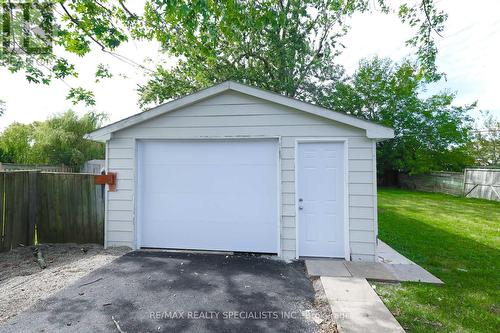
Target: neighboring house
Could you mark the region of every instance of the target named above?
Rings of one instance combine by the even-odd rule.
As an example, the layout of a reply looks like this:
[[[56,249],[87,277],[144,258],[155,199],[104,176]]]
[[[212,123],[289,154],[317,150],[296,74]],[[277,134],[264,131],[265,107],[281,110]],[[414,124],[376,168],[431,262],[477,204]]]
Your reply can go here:
[[[105,168],[105,160],[95,159],[91,160],[89,160],[84,163],[80,170],[80,173],[101,174]]]
[[[274,253],[285,259],[304,257],[337,257],[349,260],[375,261],[377,234],[376,140],[393,138],[393,129],[266,91],[229,81],[222,83],[124,119],[88,134],[88,138],[106,143],[106,169],[117,174],[117,188],[115,192],[107,192],[105,234],[105,246],[128,246],[132,248],[167,248]]]

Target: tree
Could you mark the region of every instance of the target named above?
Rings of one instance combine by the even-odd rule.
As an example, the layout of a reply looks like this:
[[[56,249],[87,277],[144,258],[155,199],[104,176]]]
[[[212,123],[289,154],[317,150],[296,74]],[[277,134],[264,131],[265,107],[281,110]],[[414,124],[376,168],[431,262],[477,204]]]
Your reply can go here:
[[[34,122],[28,125],[14,123],[5,130],[0,137],[0,147],[4,154],[3,161],[24,164],[41,164],[58,165],[62,164],[73,167],[78,168],[87,160],[104,158],[104,148],[102,144],[84,139],[84,135],[100,127],[105,115],[98,113],[89,112],[80,117],[74,112],[70,110],[62,114],[55,115],[42,122]]]
[[[33,125],[28,125],[20,123],[14,122],[4,130],[0,137],[0,154],[1,162],[25,164],[32,163],[30,154],[32,142]]]
[[[150,0],[145,9],[143,35],[156,38],[168,53],[180,59],[173,68],[159,66],[147,84],[139,88],[142,105],[159,103],[191,92],[225,80],[230,79],[256,86],[302,100],[319,102],[321,94],[328,94],[333,85],[343,74],[343,69],[335,60],[343,48],[340,38],[348,33],[347,19],[355,13],[369,12],[369,2],[361,0],[255,1],[226,1],[220,2]],[[436,10],[431,1],[423,0],[416,8],[403,5],[399,9],[400,18],[414,27],[419,26],[417,35],[409,40],[409,44],[417,47],[420,69],[427,80],[437,80],[440,76],[434,64],[436,51],[432,37],[433,29],[441,31],[446,15]],[[382,12],[391,12],[386,1],[379,1]]]
[[[446,91],[427,97],[421,97],[426,87],[426,81],[418,67],[408,61],[396,65],[388,59],[375,58],[361,61],[359,68],[352,76],[336,85],[333,95],[325,96],[321,103],[336,110],[392,127],[395,131],[395,138],[377,143],[377,158],[379,173],[387,178],[399,171],[412,174],[438,170],[460,170],[464,167],[473,163],[473,158],[466,147],[472,138],[473,122],[468,112],[475,108],[475,103],[458,107],[453,104],[455,95]]]
[[[90,141],[83,138],[85,134],[91,132],[100,127],[105,116],[102,114],[90,112],[85,114],[80,118],[72,111],[67,111],[66,113],[54,116],[43,122],[36,125],[33,135],[34,143],[32,152],[35,160],[42,161],[46,164],[62,164],[74,167],[80,167],[86,160],[103,158],[104,154],[103,145],[99,143]]]
[[[149,0],[145,1],[144,16],[131,11],[123,0],[60,0],[55,2],[35,1],[16,6],[12,1],[0,0],[3,5],[3,26],[11,29],[4,29],[3,49],[0,53],[0,64],[13,72],[24,71],[29,82],[48,84],[51,80],[78,76],[78,70],[68,59],[55,53],[51,45],[56,45],[79,56],[86,56],[94,47],[123,60],[122,56],[115,53],[117,47],[131,39],[158,40],[167,53],[178,58],[180,62],[172,68],[160,67],[153,73],[149,83],[140,88],[142,104],[157,103],[229,78],[249,83],[304,100],[314,100],[339,77],[341,70],[334,58],[343,50],[340,39],[349,29],[345,20],[355,13],[365,13],[371,10],[372,0],[273,0],[263,1]],[[390,0],[376,0],[380,11],[387,13],[397,13],[402,21],[415,28],[415,34],[407,43],[415,48],[420,67],[428,80],[436,80],[441,76],[435,66],[436,49],[433,38],[442,31],[446,15],[437,9],[432,0],[421,0],[412,5],[408,4],[392,7]],[[81,87],[73,87],[67,96],[76,102],[95,103],[92,92]],[[31,13],[30,19],[38,28],[37,32],[25,29],[26,12]],[[97,69],[96,75],[103,73]]]
[[[496,118],[488,111],[484,111],[482,114],[482,123],[474,132],[474,139],[471,145],[471,152],[475,157],[477,164],[481,166],[500,166],[500,120]]]

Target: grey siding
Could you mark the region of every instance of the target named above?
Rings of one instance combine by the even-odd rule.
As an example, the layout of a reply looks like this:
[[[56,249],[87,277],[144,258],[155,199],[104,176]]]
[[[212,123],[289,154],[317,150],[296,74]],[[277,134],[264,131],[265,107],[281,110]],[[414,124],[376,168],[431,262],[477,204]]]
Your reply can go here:
[[[134,190],[136,157],[136,140],[145,139],[176,139],[242,137],[280,137],[281,178],[281,255],[287,259],[295,258],[296,246],[295,213],[295,142],[297,138],[330,137],[339,137],[348,138],[350,240],[351,256],[353,260],[375,261],[376,235],[376,191],[374,141],[366,137],[365,131],[293,109],[235,92],[226,92],[217,96],[166,114],[114,133],[109,143],[108,156],[109,170],[117,173],[117,191],[108,193],[107,212],[107,246],[125,245],[135,248],[134,216],[135,198]]]

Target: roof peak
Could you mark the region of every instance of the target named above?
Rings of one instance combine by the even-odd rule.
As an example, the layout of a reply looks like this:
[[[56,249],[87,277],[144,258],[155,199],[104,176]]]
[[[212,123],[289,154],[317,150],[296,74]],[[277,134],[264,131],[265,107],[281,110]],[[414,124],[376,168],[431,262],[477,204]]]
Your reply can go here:
[[[386,139],[395,137],[392,129],[367,120],[362,119],[336,111],[321,107],[317,105],[286,96],[270,91],[240,83],[232,80],[227,80],[196,92],[162,104],[143,112],[137,114],[100,128],[93,132],[86,135],[86,138],[99,141],[108,141],[112,133],[158,116],[162,114],[176,110],[198,102],[202,100],[222,93],[226,91],[231,90],[299,110],[358,128],[366,130],[367,137],[377,139]]]

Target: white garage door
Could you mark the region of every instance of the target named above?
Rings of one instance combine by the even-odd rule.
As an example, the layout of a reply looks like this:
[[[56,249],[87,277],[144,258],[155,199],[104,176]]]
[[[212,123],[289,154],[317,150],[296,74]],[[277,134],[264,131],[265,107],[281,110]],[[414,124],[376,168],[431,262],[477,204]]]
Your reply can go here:
[[[277,140],[165,140],[140,142],[138,149],[138,239],[141,247],[184,249],[217,250],[274,253],[278,252],[278,144]]]

